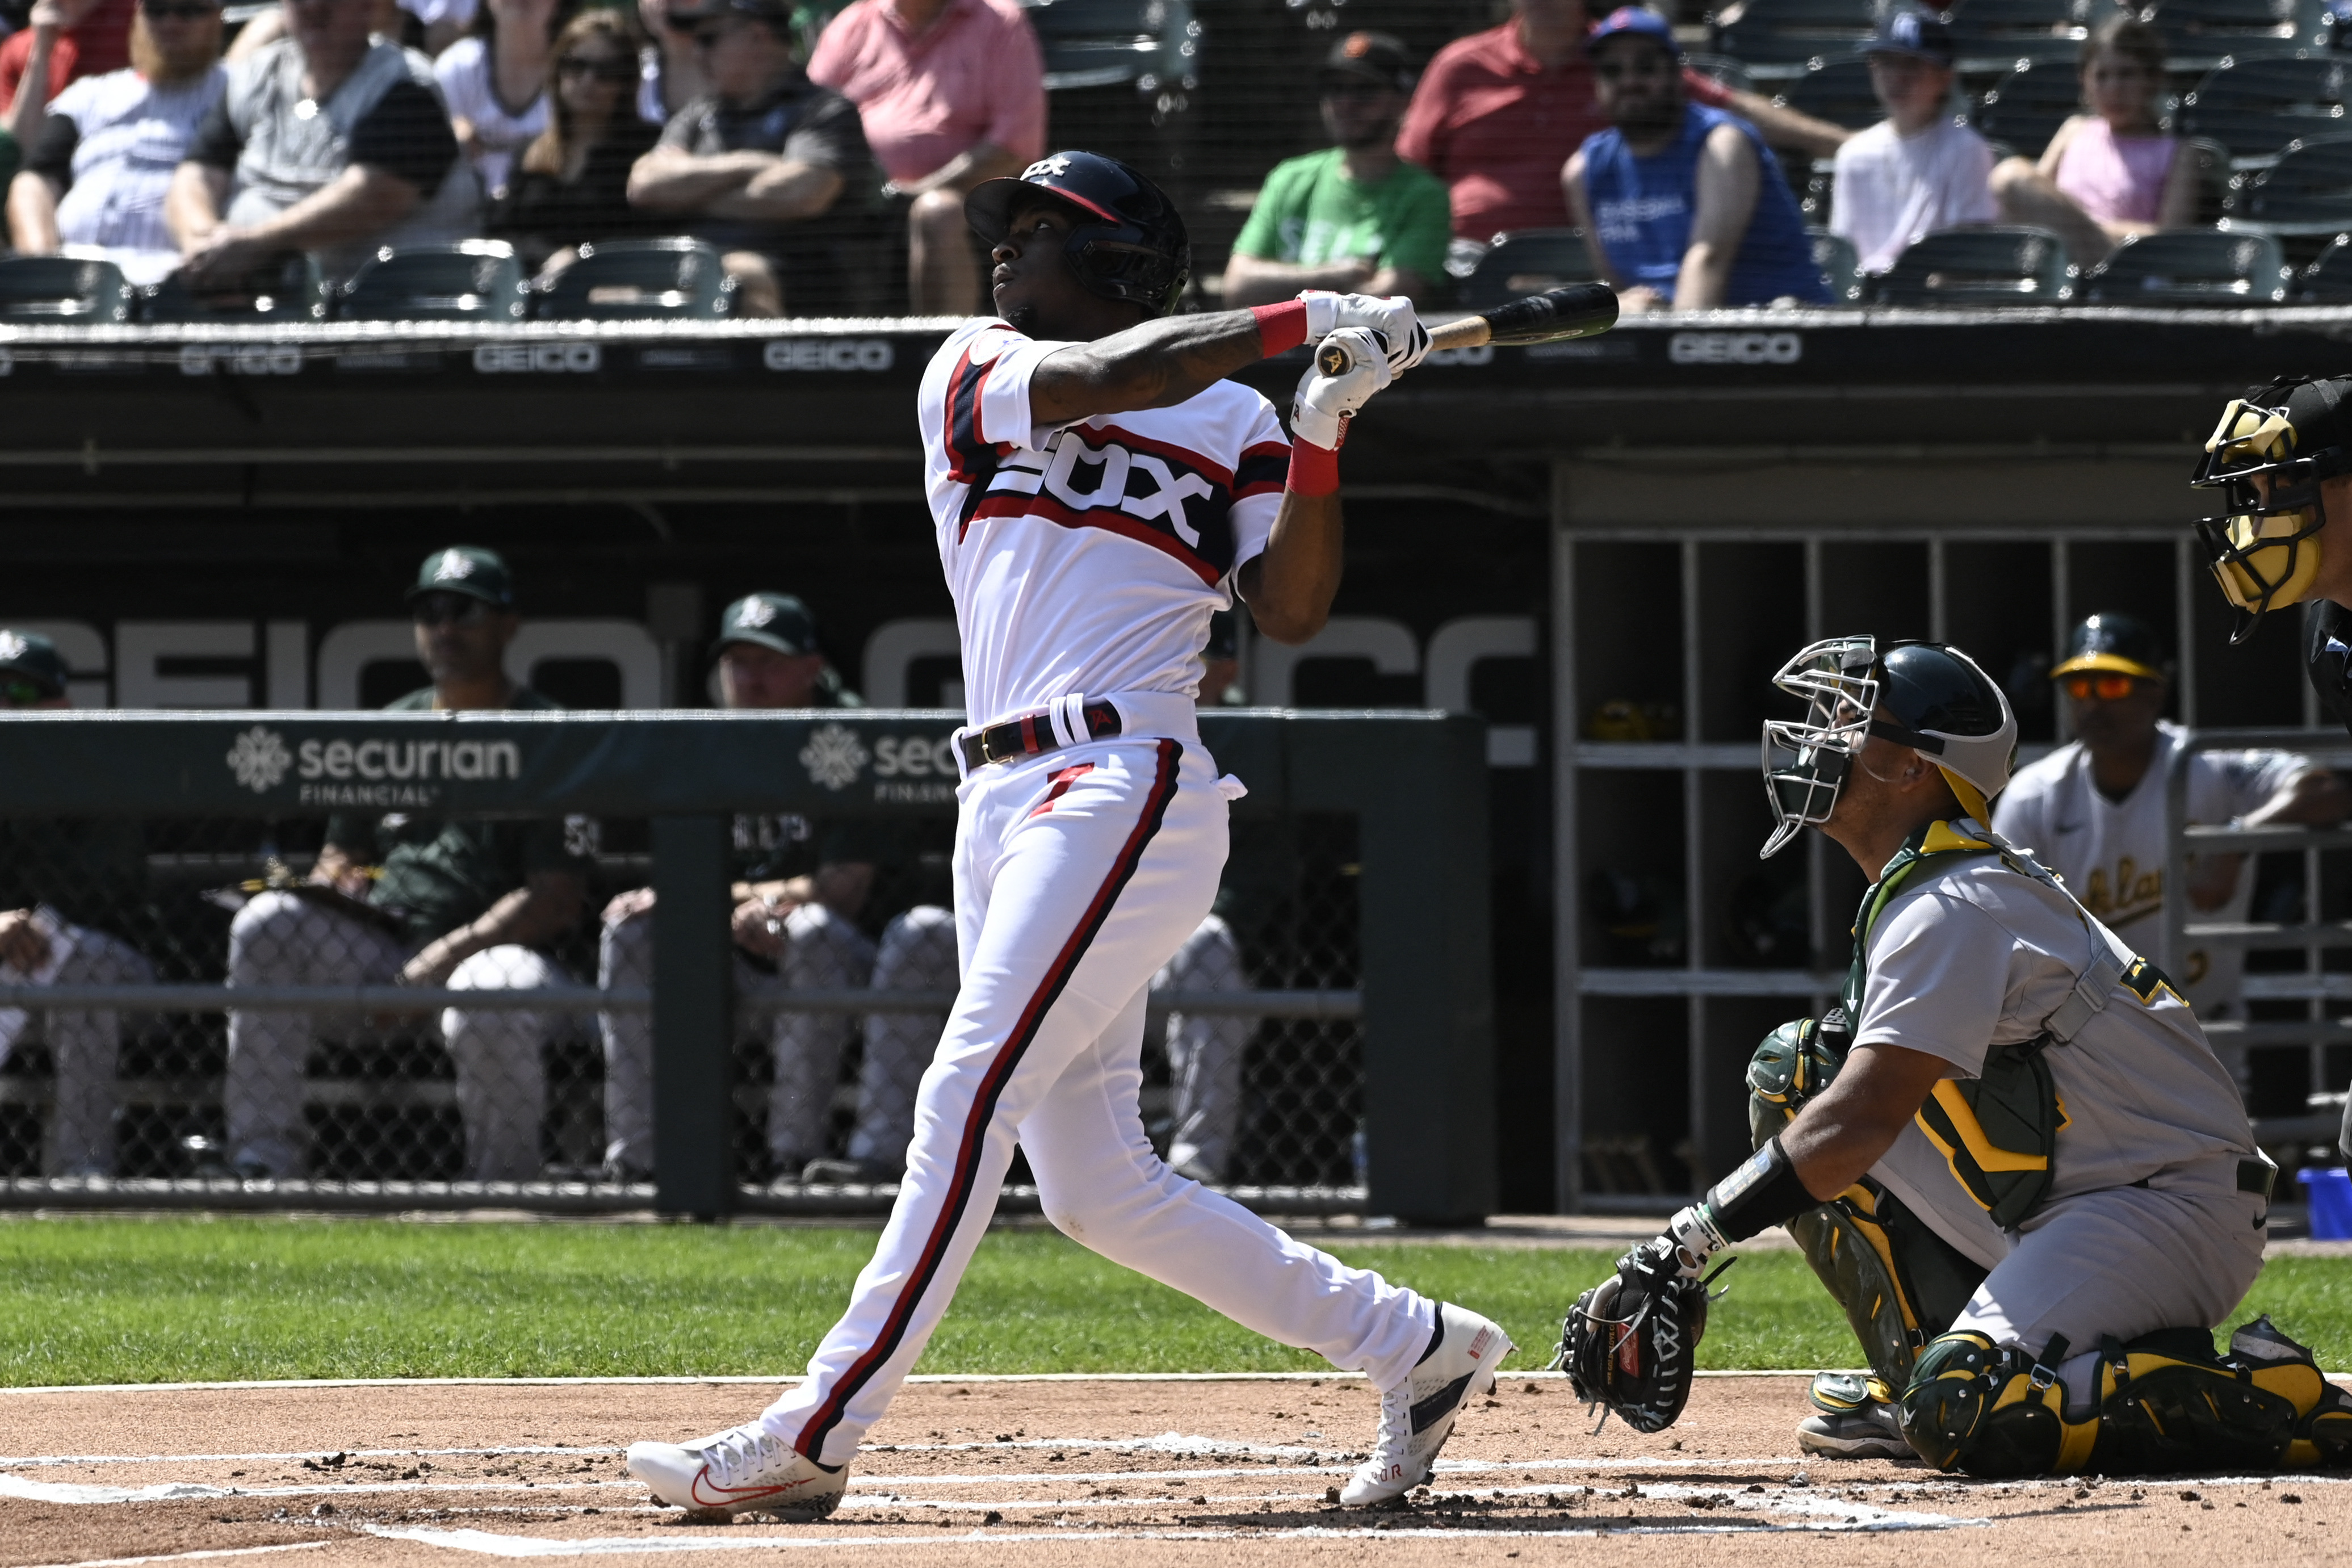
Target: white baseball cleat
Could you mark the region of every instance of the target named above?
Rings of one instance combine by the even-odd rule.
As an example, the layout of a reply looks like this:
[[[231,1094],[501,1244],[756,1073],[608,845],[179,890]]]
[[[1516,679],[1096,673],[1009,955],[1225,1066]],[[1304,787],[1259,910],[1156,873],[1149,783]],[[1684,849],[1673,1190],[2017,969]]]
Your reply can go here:
[[[1360,1507],[1392,1501],[1426,1479],[1464,1405],[1493,1390],[1499,1363],[1515,1347],[1498,1325],[1463,1308],[1443,1302],[1438,1307],[1439,1331],[1428,1350],[1403,1383],[1382,1393],[1381,1423],[1373,1454],[1355,1472],[1339,1499],[1344,1506]]]
[[[846,1490],[847,1465],[830,1468],[815,1463],[753,1423],[680,1445],[644,1442],[631,1445],[626,1458],[628,1468],[664,1501],[686,1510],[734,1514],[765,1511],[789,1522],[809,1522],[832,1514]]]

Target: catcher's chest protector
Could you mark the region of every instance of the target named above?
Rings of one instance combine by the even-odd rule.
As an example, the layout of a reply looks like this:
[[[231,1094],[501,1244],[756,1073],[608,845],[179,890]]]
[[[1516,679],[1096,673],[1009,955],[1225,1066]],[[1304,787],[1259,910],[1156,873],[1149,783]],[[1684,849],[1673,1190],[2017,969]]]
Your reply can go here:
[[[1997,837],[1974,827],[1936,821],[1915,835],[1888,864],[1877,883],[1866,891],[1853,930],[1853,954],[1843,994],[1845,1015],[1860,1029],[1870,934],[1888,906],[1907,885],[1962,860],[1997,855],[2004,868],[2041,883],[2064,896],[2082,920],[2092,954],[2074,990],[2031,1040],[1990,1047],[1979,1078],[1941,1079],[1915,1117],[1922,1131],[1945,1157],[1958,1181],[2002,1229],[2013,1229],[2042,1205],[2051,1186],[2057,1133],[2068,1123],[2044,1050],[2071,1041],[2120,983],[2147,997],[2167,981],[2146,960],[2123,958],[2055,875]]]

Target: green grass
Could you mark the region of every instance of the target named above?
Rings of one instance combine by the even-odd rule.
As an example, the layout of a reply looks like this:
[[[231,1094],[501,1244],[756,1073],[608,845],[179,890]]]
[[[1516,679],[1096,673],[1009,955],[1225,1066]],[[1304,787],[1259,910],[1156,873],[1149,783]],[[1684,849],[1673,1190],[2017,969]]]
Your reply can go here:
[[[391,1221],[200,1217],[0,1220],[0,1384],[349,1376],[770,1374],[796,1373],[841,1306],[875,1239],[866,1229],[574,1225],[431,1225]],[[1050,1231],[992,1233],[921,1366],[930,1372],[1301,1370],[1323,1363],[1250,1333],[1174,1292],[1099,1259]],[[1612,1266],[1612,1253],[1370,1242],[1335,1247],[1347,1261],[1497,1317],[1522,1346],[1517,1368],[1544,1361],[1567,1302]],[[1732,1293],[1716,1308],[1701,1359],[1714,1368],[1853,1365],[1859,1357],[1836,1312],[1793,1253],[1747,1258],[1725,1280]],[[2352,1364],[2352,1258],[2275,1259],[2234,1321],[2268,1310],[2334,1368]]]

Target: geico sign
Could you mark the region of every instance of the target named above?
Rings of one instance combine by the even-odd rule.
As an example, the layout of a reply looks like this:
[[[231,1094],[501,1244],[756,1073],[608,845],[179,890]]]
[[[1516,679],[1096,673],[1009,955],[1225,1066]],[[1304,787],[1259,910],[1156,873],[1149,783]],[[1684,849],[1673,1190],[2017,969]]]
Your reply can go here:
[[[291,346],[190,344],[181,349],[180,368],[184,375],[208,375],[218,370],[233,374],[254,375],[298,375],[303,367],[300,351]]]
[[[474,349],[473,367],[478,374],[577,374],[596,372],[601,366],[601,345],[590,342],[530,343],[482,344]]]
[[[772,340],[763,348],[763,363],[772,372],[880,372],[891,369],[895,362],[894,343],[885,339],[797,338]]]
[[[1802,338],[1795,332],[1677,332],[1670,339],[1669,351],[1672,362],[1678,364],[1792,364],[1801,360]]]

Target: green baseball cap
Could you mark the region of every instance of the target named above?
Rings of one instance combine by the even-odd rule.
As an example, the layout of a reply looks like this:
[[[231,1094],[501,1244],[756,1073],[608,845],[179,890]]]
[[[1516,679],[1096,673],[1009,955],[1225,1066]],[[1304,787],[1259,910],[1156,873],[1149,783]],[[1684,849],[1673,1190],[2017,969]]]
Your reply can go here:
[[[408,601],[434,592],[453,593],[478,598],[499,608],[511,608],[514,604],[513,580],[508,565],[498,552],[484,547],[460,544],[446,547],[428,555],[420,566],[416,581],[406,592]]]
[[[65,661],[51,638],[36,632],[0,628],[0,679],[21,680],[41,687],[51,699],[64,694],[68,675]]]
[[[751,643],[793,657],[819,652],[814,618],[803,601],[792,595],[772,592],[752,593],[729,605],[721,615],[719,635],[714,645],[714,654],[732,643]]]

